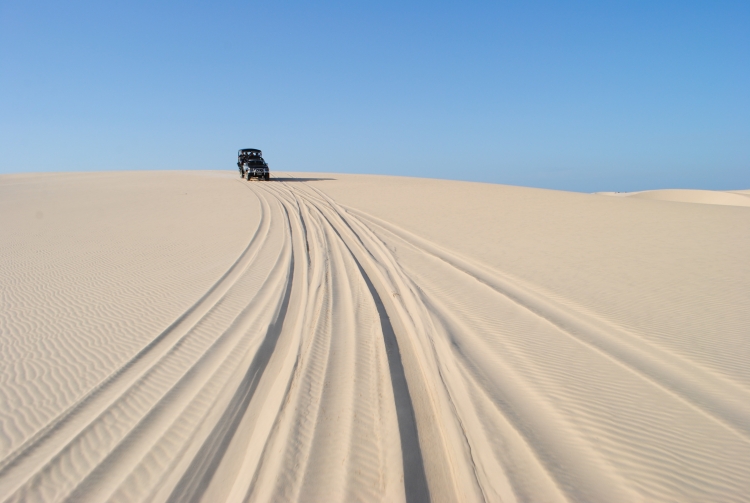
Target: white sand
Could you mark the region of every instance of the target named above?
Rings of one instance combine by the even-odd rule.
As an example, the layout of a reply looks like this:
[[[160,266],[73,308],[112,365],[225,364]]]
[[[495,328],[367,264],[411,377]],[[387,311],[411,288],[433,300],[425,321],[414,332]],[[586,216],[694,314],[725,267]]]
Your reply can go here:
[[[352,175],[282,175],[286,182],[247,182],[228,172],[146,172],[0,176],[0,501],[558,501],[749,501],[750,471],[750,209],[737,202],[749,198],[748,192],[657,191],[612,197],[463,182]]]
[[[718,191],[687,189],[662,189],[636,192],[602,192],[597,194],[644,199],[677,202],[739,206],[750,206],[750,191]]]

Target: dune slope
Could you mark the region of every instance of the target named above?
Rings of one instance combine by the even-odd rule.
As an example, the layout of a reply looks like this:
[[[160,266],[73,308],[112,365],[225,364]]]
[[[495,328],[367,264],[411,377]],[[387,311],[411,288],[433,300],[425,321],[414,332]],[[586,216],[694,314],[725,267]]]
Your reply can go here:
[[[600,193],[600,194],[613,196],[665,201],[704,204],[710,204],[736,206],[750,206],[750,197],[748,197],[747,191],[720,191],[685,189],[662,189],[658,190],[654,190],[626,193]]]
[[[284,175],[272,183],[244,181],[229,173],[127,173],[0,177],[1,338],[0,343],[0,501],[744,501],[750,492],[750,311],[742,307],[750,304],[750,208],[704,205],[666,205],[659,202],[459,182],[345,175]]]

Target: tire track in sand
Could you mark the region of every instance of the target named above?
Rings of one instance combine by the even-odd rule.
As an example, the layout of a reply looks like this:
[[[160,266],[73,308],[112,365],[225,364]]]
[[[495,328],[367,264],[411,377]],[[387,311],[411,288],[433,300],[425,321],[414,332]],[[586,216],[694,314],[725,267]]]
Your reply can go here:
[[[311,328],[300,359],[299,369],[281,418],[266,450],[278,449],[281,454],[268,456],[250,489],[251,500],[316,500],[315,494],[330,500],[391,499],[400,492],[407,501],[426,501],[430,498],[424,478],[416,430],[405,381],[392,374],[390,369],[400,367],[397,348],[383,337],[391,327],[378,298],[354,256],[318,209],[299,197],[299,192],[281,188],[268,188],[300,210],[297,214],[302,216],[311,254],[309,262],[318,272],[318,281],[309,291],[322,292],[317,310],[309,315]],[[393,450],[394,444],[405,444],[408,448]],[[335,459],[343,460],[342,469],[337,468]],[[400,463],[393,456],[398,454]]]
[[[269,233],[275,232],[268,204],[262,200],[262,219],[247,248],[234,264],[201,299],[137,355],[29,442],[13,456],[5,459],[0,482],[0,498],[25,500],[39,497],[49,500],[59,500],[66,497],[112,450],[118,441],[127,437],[127,432],[143,418],[141,414],[157,410],[154,400],[160,398],[173,399],[175,379],[181,375],[190,377],[196,369],[203,370],[197,362],[209,355],[205,351],[220,341],[224,346],[237,338],[235,333],[221,341],[216,337],[224,334],[211,321],[230,325],[237,315],[237,295],[244,295],[251,300],[255,297],[253,289],[237,288],[242,281],[258,284],[256,291],[264,280],[250,267],[264,250],[269,260],[278,261],[279,251],[269,252]]]
[[[79,420],[77,416],[94,415],[108,405],[111,398],[119,395],[123,389],[132,384],[156,360],[177,344],[181,339],[212,307],[216,305],[252,262],[265,239],[269,230],[268,203],[259,199],[261,218],[258,226],[254,231],[247,247],[221,278],[192,306],[127,362],[93,388],[84,396],[34,434],[15,450],[0,461],[0,495],[3,489],[2,481],[12,468],[32,456],[39,456],[36,451],[42,448],[41,444],[53,436],[57,445],[65,434],[71,435],[72,433],[60,431],[76,420],[85,424],[86,420]]]
[[[519,283],[506,279],[498,272],[480,268],[394,226],[358,212],[341,208],[320,193],[313,196],[342,218],[368,249],[385,249],[374,261],[386,264],[392,251],[404,246],[414,249],[414,266],[433,256],[431,269],[423,267],[425,275],[404,272],[431,294],[417,286],[419,300],[433,319],[432,331],[420,335],[436,345],[435,358],[450,398],[457,401],[456,415],[472,426],[464,430],[477,437],[479,423],[500,435],[502,423],[508,423],[526,444],[510,458],[500,451],[486,453],[483,438],[466,439],[479,472],[492,473],[493,459],[508,467],[517,494],[534,494],[512,466],[528,453],[539,460],[565,496],[577,501],[630,500],[643,498],[680,499],[697,497],[729,502],[748,490],[745,433],[748,422],[746,391],[664,351],[650,346],[606,322],[562,306]],[[587,396],[576,393],[576,386],[560,387],[580,370],[563,360],[529,355],[518,361],[508,345],[499,355],[482,341],[481,324],[460,322],[460,316],[481,315],[447,289],[441,294],[430,282],[453,273],[455,284],[480,285],[469,295],[484,300],[499,295],[495,302],[508,303],[518,331],[523,323],[560,334],[570,340],[552,344],[561,349],[572,340],[582,344],[594,359],[604,357],[604,381],[592,381],[586,386],[610,386],[611,403],[591,401],[586,405],[600,411],[567,408],[584,405]],[[699,430],[711,429],[724,447],[713,454],[701,443],[692,447],[687,427],[680,437],[664,426],[692,409],[691,415]],[[642,410],[637,400],[629,399],[623,388],[649,395],[655,410]],[[620,366],[642,382],[629,388],[612,379]],[[500,414],[493,424],[487,422],[491,414],[473,409],[489,398]],[[606,412],[618,406],[623,414],[641,427],[616,423]],[[532,367],[540,378],[545,374],[546,383],[529,381],[533,374],[523,377],[513,368]],[[644,476],[643,467],[658,463],[661,480],[653,480],[653,470]],[[623,455],[606,462],[610,449],[623,449]],[[470,389],[475,389],[474,405],[462,399]],[[691,474],[679,475],[682,485],[673,483],[674,473],[687,470]],[[675,452],[681,452],[683,468],[675,468]],[[486,333],[494,345],[503,341],[503,337]],[[481,483],[483,490],[493,485],[486,475]],[[512,443],[513,431],[506,433],[506,447]],[[388,230],[376,235],[368,227]],[[662,433],[648,439],[651,428]],[[548,395],[553,389],[564,401]],[[645,445],[628,445],[627,438]],[[396,259],[389,275],[400,266]],[[625,439],[612,434],[619,428]]]
[[[480,267],[375,218],[340,206],[305,183],[242,183],[258,201],[262,217],[245,251],[208,292],[143,350],[0,463],[0,501],[408,501],[622,501],[679,499],[681,486],[719,502],[742,492],[742,465],[679,481],[650,481],[647,477],[670,477],[654,469],[638,482],[637,462],[658,459],[625,451],[622,463],[607,456],[617,440],[607,434],[613,423],[600,419],[610,405],[629,413],[627,400],[611,397],[609,403],[587,402],[575,385],[590,386],[558,355],[543,354],[541,344],[524,339],[527,332],[571,350],[566,357],[631,369],[628,380],[643,376],[731,428],[744,440],[747,411],[740,405],[711,398],[712,375],[698,388],[684,380],[685,367],[668,355],[656,366],[651,348],[638,346],[630,334],[621,335],[513,280]],[[441,278],[481,297],[482,306],[469,306]],[[699,464],[694,456],[681,466],[694,471]],[[678,444],[667,434],[661,448]],[[623,394],[615,381],[606,392]],[[654,416],[633,414],[634,423]]]

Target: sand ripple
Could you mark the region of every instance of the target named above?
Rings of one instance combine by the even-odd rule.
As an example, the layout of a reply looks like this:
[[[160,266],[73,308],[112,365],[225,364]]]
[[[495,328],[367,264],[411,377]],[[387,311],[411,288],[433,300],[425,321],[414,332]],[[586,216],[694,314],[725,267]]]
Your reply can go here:
[[[140,206],[118,222],[109,209],[93,224],[113,227],[82,241],[89,229],[73,224],[93,207],[75,208],[69,196],[58,196],[61,214],[29,232],[29,222],[3,229],[0,334],[0,501],[745,501],[750,491],[750,391],[738,376],[747,360],[747,346],[724,358],[696,359],[576,299],[457,252],[364,211],[340,203],[309,183],[248,183],[221,174],[63,175],[57,182],[83,195],[116,181],[129,185],[106,196],[128,207]],[[42,191],[56,191],[33,177],[4,179],[0,189],[28,212]],[[170,218],[140,229],[131,222],[166,209],[146,196],[156,197],[150,186],[173,191],[169,201],[192,226],[178,231]],[[118,236],[126,231],[148,245],[136,249]],[[191,205],[179,202],[182,191],[203,191]]]

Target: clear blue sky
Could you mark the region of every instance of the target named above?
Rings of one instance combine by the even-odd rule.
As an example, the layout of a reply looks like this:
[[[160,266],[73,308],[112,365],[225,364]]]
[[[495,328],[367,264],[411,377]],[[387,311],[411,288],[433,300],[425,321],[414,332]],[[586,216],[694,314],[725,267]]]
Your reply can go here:
[[[482,181],[582,191],[683,187],[714,189],[750,189],[750,1],[707,1],[382,2],[51,2],[4,0],[0,3],[0,173],[129,169],[235,169],[237,148],[260,147],[273,170],[397,174]]]

